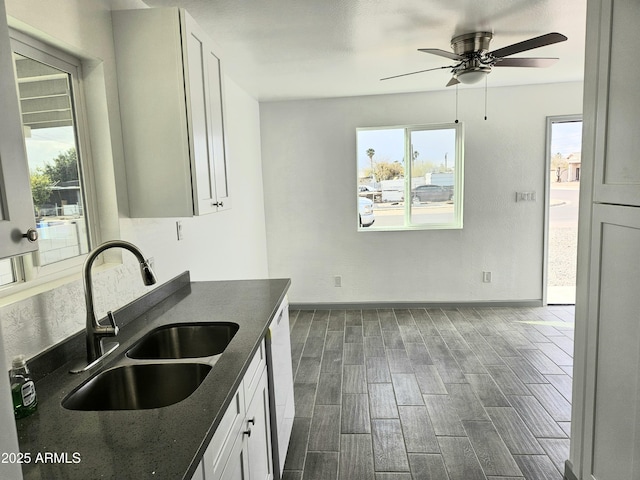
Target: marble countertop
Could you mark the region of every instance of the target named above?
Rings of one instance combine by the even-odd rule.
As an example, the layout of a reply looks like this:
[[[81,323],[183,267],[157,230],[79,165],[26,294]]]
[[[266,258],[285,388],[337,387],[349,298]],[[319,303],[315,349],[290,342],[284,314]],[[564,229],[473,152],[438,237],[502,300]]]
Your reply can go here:
[[[104,366],[88,373],[73,375],[68,373],[71,361],[62,364],[35,382],[39,403],[38,410],[34,415],[17,421],[20,450],[22,454],[29,454],[29,462],[22,464],[24,479],[96,479],[100,478],[171,479],[191,478],[232,397],[240,383],[250,360],[258,347],[287,292],[291,281],[287,279],[249,280],[184,283],[184,278],[167,297],[159,301],[158,294],[146,306],[143,298],[122,309],[122,316],[136,314],[121,330],[117,338],[121,345]],[[63,408],[60,402],[75,388],[101,370],[132,361],[124,356],[126,350],[152,328],[171,323],[220,321],[237,323],[240,328],[201,385],[186,399],[173,405],[156,409],[105,411],[74,411]]]

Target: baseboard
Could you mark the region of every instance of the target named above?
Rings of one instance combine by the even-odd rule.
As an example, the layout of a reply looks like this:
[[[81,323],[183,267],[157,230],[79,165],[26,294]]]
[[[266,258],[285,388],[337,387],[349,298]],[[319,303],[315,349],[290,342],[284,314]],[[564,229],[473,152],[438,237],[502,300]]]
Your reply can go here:
[[[565,468],[564,479],[567,480],[579,480],[578,478],[573,471],[573,467],[571,462],[567,459],[565,462]]]
[[[336,310],[340,309],[344,310],[365,309],[387,309],[396,308],[400,309],[417,308],[466,308],[509,307],[516,308],[539,307],[543,306],[542,300],[521,300],[517,301],[496,301],[462,302],[335,302],[317,303],[291,302],[289,306],[290,310]]]

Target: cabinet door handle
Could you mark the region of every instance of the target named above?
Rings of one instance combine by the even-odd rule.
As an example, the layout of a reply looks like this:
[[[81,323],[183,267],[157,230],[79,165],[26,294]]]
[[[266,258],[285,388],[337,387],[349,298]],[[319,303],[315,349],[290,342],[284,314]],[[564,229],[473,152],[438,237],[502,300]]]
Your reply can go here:
[[[224,206],[224,204],[221,200],[221,202],[213,202],[212,201],[211,206],[222,207]]]
[[[35,242],[38,238],[38,234],[37,230],[33,228],[29,228],[26,232],[27,233],[22,234],[22,237],[27,239],[30,242]]]
[[[247,423],[253,425],[255,425],[255,417],[252,418],[247,420]]]
[[[250,428],[242,433],[244,434],[242,435],[245,435],[249,437],[251,436],[251,430]]]

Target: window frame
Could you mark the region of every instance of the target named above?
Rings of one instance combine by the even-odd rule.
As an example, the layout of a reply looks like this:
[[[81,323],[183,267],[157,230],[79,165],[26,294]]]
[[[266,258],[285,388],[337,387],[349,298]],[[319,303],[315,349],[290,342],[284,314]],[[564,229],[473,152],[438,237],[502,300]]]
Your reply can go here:
[[[61,70],[69,74],[70,84],[70,93],[74,120],[76,147],[84,213],[86,220],[88,251],[99,241],[100,235],[98,210],[93,162],[91,156],[90,138],[84,91],[83,72],[82,68],[83,60],[47,43],[41,41],[10,27],[9,32],[12,55],[16,53]],[[34,287],[42,287],[49,283],[52,288],[58,284],[60,279],[79,272],[88,252],[77,256],[42,266],[38,265],[38,250],[32,253],[8,259],[13,263],[15,282],[0,286],[0,299]],[[14,68],[16,93],[18,88],[17,76]]]
[[[411,132],[434,130],[455,130],[455,144],[453,212],[453,221],[440,223],[412,223],[411,218],[412,201],[405,201],[411,198],[411,174],[411,161],[404,163],[404,202],[403,216],[404,224],[399,226],[376,227],[375,222],[370,227],[360,227],[358,220],[358,195],[356,195],[356,223],[358,232],[412,231],[433,230],[454,230],[463,228],[464,173],[464,128],[461,122],[454,123],[398,125],[394,126],[361,127],[356,128],[356,190],[359,184],[358,179],[359,178],[357,156],[359,152],[368,147],[359,143],[359,132],[364,131],[399,129],[404,130],[404,159],[412,158]]]

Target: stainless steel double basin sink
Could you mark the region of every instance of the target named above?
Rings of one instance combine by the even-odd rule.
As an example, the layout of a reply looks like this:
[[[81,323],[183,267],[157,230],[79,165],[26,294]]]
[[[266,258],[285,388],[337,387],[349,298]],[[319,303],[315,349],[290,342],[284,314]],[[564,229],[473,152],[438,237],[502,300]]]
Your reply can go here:
[[[150,409],[165,407],[182,401],[194,392],[212,369],[210,358],[222,354],[238,330],[239,324],[228,322],[210,322],[208,323],[186,323],[165,325],[154,329],[140,339],[127,351],[126,356],[136,362],[107,369],[94,376],[70,393],[61,403],[65,409],[89,411]],[[196,362],[188,359],[201,359]]]

